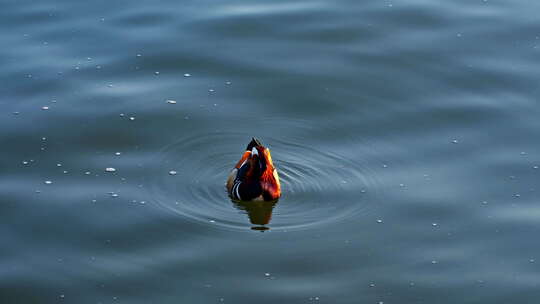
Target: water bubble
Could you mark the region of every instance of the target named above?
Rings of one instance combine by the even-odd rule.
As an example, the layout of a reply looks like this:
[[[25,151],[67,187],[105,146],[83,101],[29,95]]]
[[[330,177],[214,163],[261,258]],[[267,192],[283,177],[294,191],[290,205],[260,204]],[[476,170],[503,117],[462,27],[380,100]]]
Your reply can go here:
[[[536,165],[532,167],[534,168],[532,169],[538,169],[540,167]]]
[[[214,91],[216,90],[212,89],[207,90],[211,93],[216,92]]]
[[[225,83],[226,85],[230,85],[233,83],[230,81],[226,81]]]
[[[160,73],[161,72],[157,71],[153,73],[156,75],[159,75]]]
[[[17,115],[21,113],[17,111],[16,111],[12,113],[14,114],[12,115]]]
[[[165,101],[169,104],[175,104],[178,103],[174,100],[167,100]]]
[[[104,170],[107,172],[116,172],[116,169],[112,167],[108,167]]]
[[[62,293],[59,297],[62,299],[66,298],[65,297],[64,293],[63,295]]]
[[[213,220],[209,220],[210,223],[215,223],[217,221]]]
[[[43,105],[42,110],[49,110],[49,107],[48,106],[44,106]]]
[[[381,223],[384,221],[381,219],[377,219],[376,221],[377,223]]]
[[[520,198],[521,195],[519,194],[514,194],[515,199],[516,198]]]
[[[111,195],[111,197],[115,198],[119,197],[119,194],[113,193],[109,194]]]
[[[56,163],[58,164],[55,166],[60,167],[63,165],[61,163]]]
[[[116,152],[115,155],[117,156],[121,155],[121,152]]]
[[[27,165],[30,163],[27,161],[23,161],[22,163],[23,165]]]
[[[527,155],[527,153],[522,151],[521,153],[520,151],[520,155]]]
[[[134,121],[135,119],[135,117],[129,117],[129,120]]]
[[[176,175],[177,173],[177,171],[171,170],[170,172],[169,170],[169,175]]]
[[[530,259],[529,261],[530,263],[534,263],[535,261],[535,259]]]
[[[270,273],[265,273],[264,276],[266,277],[270,277]]]
[[[431,264],[436,264],[439,262],[435,260],[433,260],[432,259]]]
[[[48,185],[52,184],[52,182],[53,181],[47,180],[43,182]]]
[[[383,168],[387,168],[389,166],[385,164],[382,165]]]
[[[113,86],[113,84],[108,84],[107,86],[110,88],[114,87]]]
[[[191,74],[187,73],[186,73],[182,76],[187,77],[191,77]]]
[[[87,170],[84,174],[86,175],[90,175],[92,173],[88,171]]]
[[[432,227],[433,226],[435,227],[439,225],[436,223],[432,223]]]
[[[451,142],[454,144],[458,144],[460,142],[456,139],[453,139]]]
[[[377,286],[373,283],[370,283],[369,285],[370,287],[374,287]]]

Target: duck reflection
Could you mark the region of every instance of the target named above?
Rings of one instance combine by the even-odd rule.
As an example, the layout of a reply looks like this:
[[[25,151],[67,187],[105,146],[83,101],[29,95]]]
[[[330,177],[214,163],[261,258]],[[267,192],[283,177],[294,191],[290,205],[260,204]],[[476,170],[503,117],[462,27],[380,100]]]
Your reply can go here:
[[[256,226],[251,227],[252,230],[259,230],[264,231],[270,228],[264,225],[268,225],[270,223],[272,216],[272,212],[278,201],[277,200],[271,201],[253,201],[249,202],[239,201],[232,200],[233,204],[240,210],[245,211],[251,223]]]

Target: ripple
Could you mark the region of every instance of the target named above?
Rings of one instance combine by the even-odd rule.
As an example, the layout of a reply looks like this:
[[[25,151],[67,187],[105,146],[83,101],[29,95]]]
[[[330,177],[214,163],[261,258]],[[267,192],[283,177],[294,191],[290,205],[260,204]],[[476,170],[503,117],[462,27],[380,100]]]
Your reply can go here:
[[[359,156],[360,161],[355,161],[331,152],[324,152],[296,141],[292,142],[265,136],[261,141],[271,149],[275,164],[280,176],[282,187],[282,196],[277,203],[260,202],[256,203],[234,203],[228,198],[224,184],[229,172],[241,155],[243,148],[251,137],[238,133],[220,133],[216,132],[183,138],[163,148],[155,158],[153,169],[149,170],[151,189],[150,195],[156,205],[166,210],[200,223],[226,229],[247,229],[264,230],[270,228],[274,230],[307,229],[325,224],[335,224],[353,217],[357,220],[369,214],[378,198],[380,184],[377,179],[375,168],[380,163],[368,158],[373,153],[366,153],[366,157]],[[171,170],[177,173],[170,176]]]

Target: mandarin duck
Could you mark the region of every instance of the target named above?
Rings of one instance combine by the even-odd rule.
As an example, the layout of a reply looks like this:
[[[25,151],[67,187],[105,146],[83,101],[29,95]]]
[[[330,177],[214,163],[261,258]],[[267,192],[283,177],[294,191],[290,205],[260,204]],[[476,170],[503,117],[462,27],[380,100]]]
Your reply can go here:
[[[270,150],[262,145],[257,139],[252,138],[241,158],[229,174],[226,185],[229,195],[233,200],[246,202],[247,201],[275,201],[280,197],[281,193],[280,182],[278,174],[271,157]]]

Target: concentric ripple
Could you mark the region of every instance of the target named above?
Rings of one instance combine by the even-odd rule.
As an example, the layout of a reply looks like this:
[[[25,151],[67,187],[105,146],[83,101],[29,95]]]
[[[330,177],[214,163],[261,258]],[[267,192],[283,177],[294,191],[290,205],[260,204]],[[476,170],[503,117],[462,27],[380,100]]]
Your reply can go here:
[[[276,204],[264,203],[234,203],[228,197],[224,186],[228,174],[240,156],[250,137],[245,134],[223,133],[211,133],[181,139],[163,149],[159,154],[154,165],[156,175],[151,177],[151,195],[155,203],[169,211],[197,222],[229,229],[244,229],[249,228],[261,230],[270,228],[276,230],[305,229],[323,224],[338,223],[354,216],[356,220],[369,213],[377,199],[378,185],[375,172],[368,165],[371,161],[364,157],[365,163],[354,161],[332,153],[324,152],[297,142],[290,142],[269,137],[261,138],[262,142],[271,149],[274,161],[280,175],[282,187],[282,196]]]

